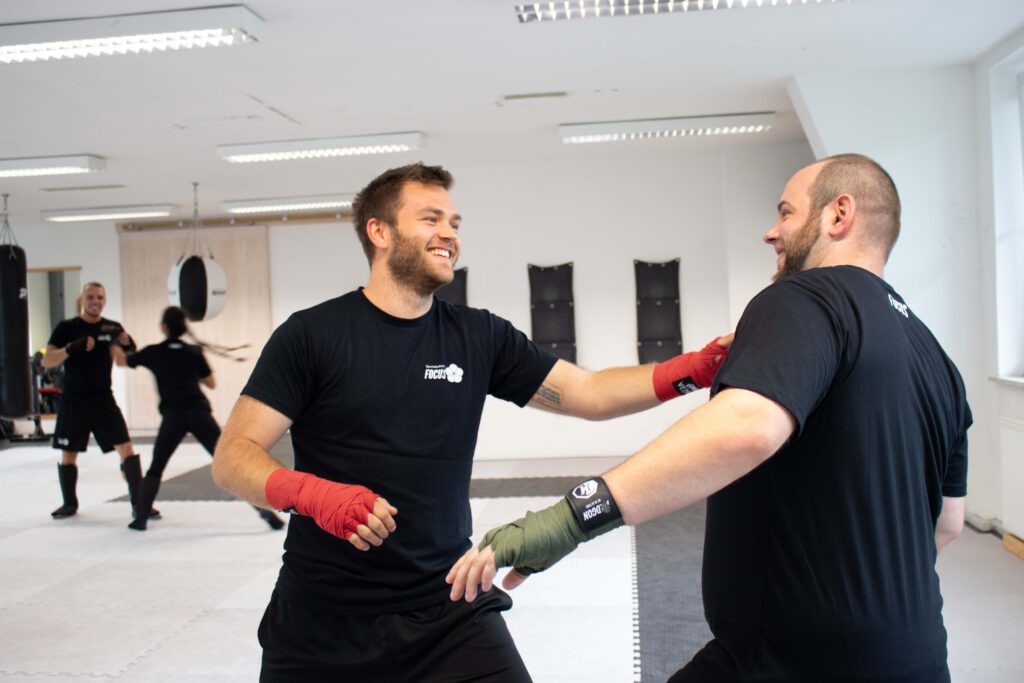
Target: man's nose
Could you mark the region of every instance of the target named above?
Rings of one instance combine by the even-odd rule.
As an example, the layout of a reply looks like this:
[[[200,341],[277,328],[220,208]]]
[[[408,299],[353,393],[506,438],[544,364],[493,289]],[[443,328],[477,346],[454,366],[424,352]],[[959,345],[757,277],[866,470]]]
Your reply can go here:
[[[458,232],[452,225],[448,223],[444,223],[441,231],[440,236],[445,239],[454,240],[458,240]]]

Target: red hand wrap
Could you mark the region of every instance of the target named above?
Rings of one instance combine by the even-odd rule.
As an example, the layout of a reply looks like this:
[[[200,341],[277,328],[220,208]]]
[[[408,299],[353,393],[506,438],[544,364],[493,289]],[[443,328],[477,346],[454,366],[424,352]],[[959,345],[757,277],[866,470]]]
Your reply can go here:
[[[379,495],[362,486],[336,483],[310,474],[282,468],[276,470],[269,476],[265,485],[265,494],[270,505],[279,511],[293,508],[300,514],[312,517],[319,527],[333,535],[346,540],[356,532],[358,526],[366,523]]]
[[[724,361],[728,351],[727,347],[718,343],[716,338],[699,351],[685,353],[663,362],[655,366],[653,377],[654,390],[660,401],[666,401],[702,388],[710,387],[718,370]]]

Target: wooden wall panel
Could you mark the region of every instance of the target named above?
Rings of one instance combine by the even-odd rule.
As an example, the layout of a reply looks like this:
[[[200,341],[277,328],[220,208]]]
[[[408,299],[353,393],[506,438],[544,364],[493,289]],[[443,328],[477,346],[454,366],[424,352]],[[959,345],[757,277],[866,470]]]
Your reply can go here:
[[[235,354],[246,356],[245,362],[237,362],[207,352],[206,356],[216,376],[218,385],[214,391],[206,390],[218,422],[223,425],[254,366],[259,354],[271,331],[271,314],[268,227],[264,225],[205,229],[204,236],[227,277],[227,300],[223,312],[213,320],[189,324],[200,340],[226,346],[235,346],[248,343],[251,347]],[[167,278],[173,265],[183,252],[188,230],[156,230],[120,233],[120,243],[123,297],[123,324],[140,346],[160,342],[163,338],[159,328],[160,316],[167,303]],[[158,401],[152,374],[146,369],[127,370],[125,416],[132,433],[149,433],[159,427]]]

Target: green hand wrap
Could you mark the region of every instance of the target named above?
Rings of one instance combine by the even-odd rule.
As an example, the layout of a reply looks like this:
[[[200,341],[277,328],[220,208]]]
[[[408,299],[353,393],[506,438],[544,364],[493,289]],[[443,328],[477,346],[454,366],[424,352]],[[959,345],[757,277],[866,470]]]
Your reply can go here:
[[[573,551],[578,545],[623,525],[620,517],[588,533],[582,531],[575,518],[568,502],[563,498],[558,503],[538,512],[527,512],[525,517],[489,531],[479,546],[480,550],[488,546],[494,550],[496,567],[512,566],[520,574],[525,576],[548,568]]]

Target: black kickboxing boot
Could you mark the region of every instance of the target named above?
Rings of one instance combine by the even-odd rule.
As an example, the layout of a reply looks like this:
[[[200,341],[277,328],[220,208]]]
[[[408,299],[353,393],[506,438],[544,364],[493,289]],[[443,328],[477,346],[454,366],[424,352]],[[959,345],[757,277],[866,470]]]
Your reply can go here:
[[[128,526],[133,529],[138,530],[146,530],[148,521],[153,510],[152,505],[157,495],[161,483],[159,477],[148,474],[142,480],[138,503],[134,513],[134,519]]]
[[[285,522],[276,514],[273,511],[267,510],[253,506],[261,518],[274,530],[280,530],[285,526]]]
[[[133,520],[137,515],[139,493],[142,477],[140,456],[134,454],[125,458],[120,467],[128,487],[130,500],[132,505],[132,514]],[[160,512],[151,508],[148,514],[148,519],[156,519],[160,518]]]
[[[76,487],[78,475],[77,465],[73,464],[69,465],[58,464],[58,477],[63,499],[63,505],[52,512],[51,515],[54,519],[63,519],[77,514],[78,504],[76,492]]]

